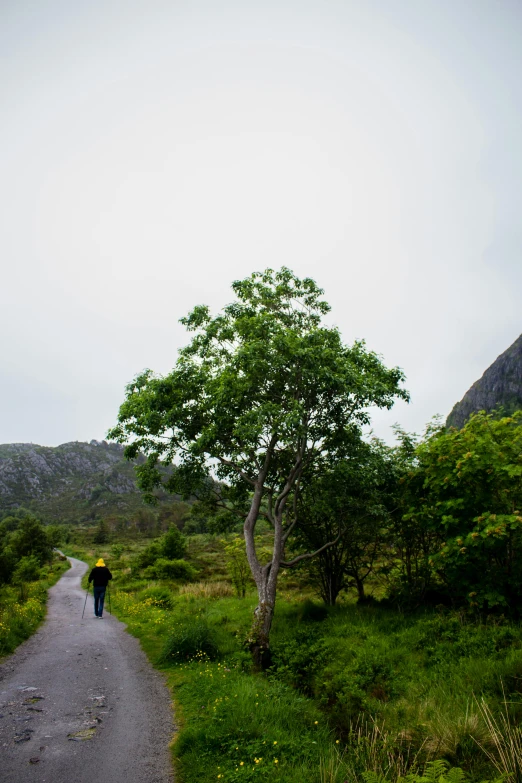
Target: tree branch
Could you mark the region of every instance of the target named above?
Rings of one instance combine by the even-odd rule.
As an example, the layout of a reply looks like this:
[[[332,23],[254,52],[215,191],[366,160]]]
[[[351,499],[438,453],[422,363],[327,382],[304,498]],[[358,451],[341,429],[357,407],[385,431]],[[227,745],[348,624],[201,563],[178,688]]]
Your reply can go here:
[[[290,561],[280,561],[280,566],[286,568],[291,567],[295,565],[299,562],[303,560],[312,558],[319,554],[323,551],[333,546],[340,540],[341,536],[341,530],[337,537],[334,541],[329,542],[318,549],[312,553],[301,554]]]
[[[235,463],[223,457],[217,456],[217,458],[221,463],[230,467],[238,473],[246,482],[255,487],[257,482],[249,476]]]
[[[284,546],[290,534],[296,525],[299,519],[295,518],[294,519],[287,528],[285,532],[283,533],[282,540]]]

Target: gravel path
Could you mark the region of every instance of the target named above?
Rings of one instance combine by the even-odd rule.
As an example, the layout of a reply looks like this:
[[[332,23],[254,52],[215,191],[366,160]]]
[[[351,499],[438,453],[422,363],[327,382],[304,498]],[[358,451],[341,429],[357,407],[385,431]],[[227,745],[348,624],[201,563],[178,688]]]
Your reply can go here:
[[[85,619],[81,619],[86,592],[81,590],[80,581],[87,568],[85,563],[69,557],[72,566],[50,591],[47,619],[37,632],[0,666],[0,780],[6,783],[86,783],[101,779],[113,783],[173,783],[168,746],[174,732],[169,693],[161,675],[152,668],[136,639],[125,632],[125,625],[108,614],[106,605],[103,620],[94,619],[92,589],[85,610]]]

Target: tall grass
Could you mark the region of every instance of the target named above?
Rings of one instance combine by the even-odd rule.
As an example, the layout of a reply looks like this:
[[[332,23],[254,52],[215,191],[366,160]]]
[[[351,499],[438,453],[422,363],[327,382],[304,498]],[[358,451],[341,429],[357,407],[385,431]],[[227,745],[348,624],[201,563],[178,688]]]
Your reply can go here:
[[[514,723],[510,715],[509,704],[505,698],[503,708],[496,716],[483,697],[477,701],[477,705],[488,732],[489,746],[485,745],[483,741],[474,737],[477,743],[488,757],[498,773],[511,783],[522,783],[522,732],[520,727]]]
[[[235,591],[229,583],[221,581],[215,582],[201,582],[193,584],[187,584],[180,587],[179,591],[179,595],[189,598],[200,599],[213,600],[221,598],[231,597],[235,595]]]

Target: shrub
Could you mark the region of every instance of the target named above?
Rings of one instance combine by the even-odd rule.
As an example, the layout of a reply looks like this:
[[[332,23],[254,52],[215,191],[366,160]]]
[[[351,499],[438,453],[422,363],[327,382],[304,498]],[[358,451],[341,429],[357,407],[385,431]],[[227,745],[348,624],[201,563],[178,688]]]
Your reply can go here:
[[[30,555],[21,558],[14,569],[13,576],[13,583],[19,585],[23,583],[37,581],[40,576],[40,565],[36,556]]]
[[[316,630],[311,628],[298,630],[294,638],[283,639],[272,647],[272,660],[271,675],[297,688],[306,694],[310,694],[314,676],[320,668],[324,666],[326,653],[323,641],[319,638]]]
[[[160,541],[155,541],[137,555],[133,563],[138,569],[146,568],[153,565],[158,558],[161,557],[162,551]]]
[[[124,548],[121,544],[113,544],[111,548],[111,556],[117,560],[119,560],[123,554]]]
[[[154,564],[145,570],[144,574],[147,578],[170,579],[177,579],[185,581],[192,581],[196,575],[196,569],[184,560],[171,560],[164,558],[159,558]]]
[[[298,620],[303,621],[320,622],[324,620],[328,617],[328,608],[323,604],[317,604],[310,600],[307,600],[298,606]]]
[[[151,587],[140,593],[140,600],[143,601],[148,599],[152,601],[152,604],[162,609],[171,609],[173,605],[173,600],[171,592],[166,587]]]
[[[213,629],[204,621],[190,618],[177,624],[167,638],[159,662],[180,662],[189,660],[202,655],[211,660],[215,660],[220,654]]]
[[[9,583],[12,580],[13,572],[16,562],[16,558],[14,553],[10,547],[4,547],[2,550],[0,547],[0,585]]]
[[[32,556],[36,557],[40,565],[52,558],[52,549],[46,532],[40,521],[34,517],[29,516],[21,520],[17,528],[10,537],[9,543],[18,559],[28,556]]]
[[[245,597],[247,587],[251,579],[250,570],[246,554],[246,547],[244,538],[240,536],[236,536],[228,543],[224,541],[225,560],[230,576],[238,597],[243,598]]]
[[[178,560],[184,557],[187,547],[186,541],[184,537],[176,526],[171,526],[166,534],[161,538],[161,555],[168,560]]]

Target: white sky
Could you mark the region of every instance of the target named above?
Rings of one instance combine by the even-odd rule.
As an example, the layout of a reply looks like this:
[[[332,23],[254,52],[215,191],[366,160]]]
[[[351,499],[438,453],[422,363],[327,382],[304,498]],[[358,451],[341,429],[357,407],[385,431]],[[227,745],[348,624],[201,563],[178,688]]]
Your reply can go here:
[[[219,309],[232,299],[230,283],[255,271],[287,264],[298,276],[312,276],[324,289],[346,343],[361,337],[390,364],[403,367],[413,401],[374,416],[376,434],[390,440],[392,422],[418,432],[435,413],[446,415],[471,384],[521,334],[522,226],[520,215],[522,172],[522,4],[517,0],[248,0],[235,2],[2,0],[0,7],[0,262],[0,441],[51,444],[102,437],[115,420],[126,382],[145,367],[168,373],[188,336],[177,320],[200,302]]]

